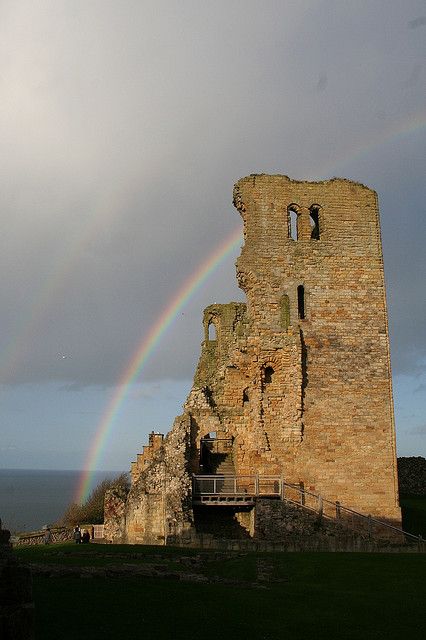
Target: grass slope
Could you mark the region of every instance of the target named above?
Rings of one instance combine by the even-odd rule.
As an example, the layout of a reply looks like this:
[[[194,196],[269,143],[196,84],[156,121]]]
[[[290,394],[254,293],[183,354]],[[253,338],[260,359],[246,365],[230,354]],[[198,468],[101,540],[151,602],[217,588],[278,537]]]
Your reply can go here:
[[[49,577],[34,576],[34,585],[38,638],[67,640],[72,638],[102,640],[120,638],[204,640],[251,639],[255,640],[346,639],[423,639],[426,629],[425,586],[426,554],[266,553],[222,553],[159,547],[102,545],[53,545],[49,547],[18,548],[17,554],[21,561],[68,566],[149,565],[225,580],[232,579],[236,584],[202,583],[162,578],[134,577],[109,578]]]

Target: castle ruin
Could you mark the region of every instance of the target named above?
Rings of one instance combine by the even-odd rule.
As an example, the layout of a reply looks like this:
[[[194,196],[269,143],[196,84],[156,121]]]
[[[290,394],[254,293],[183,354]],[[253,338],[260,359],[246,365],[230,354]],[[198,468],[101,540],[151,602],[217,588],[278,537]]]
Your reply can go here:
[[[298,487],[305,497],[312,495],[398,525],[401,520],[398,498],[393,405],[383,264],[377,194],[365,186],[342,178],[319,182],[296,181],[280,175],[251,175],[235,183],[233,201],[244,222],[244,245],[236,264],[238,284],[246,295],[247,303],[212,304],[203,312],[204,339],[192,389],[181,414],[166,437],[152,432],[148,446],[132,465],[132,484],[128,496],[110,495],[106,507],[105,535],[115,541],[156,544],[185,539],[210,529],[221,512],[227,514],[251,536],[268,535],[268,505],[280,503],[286,487]]]

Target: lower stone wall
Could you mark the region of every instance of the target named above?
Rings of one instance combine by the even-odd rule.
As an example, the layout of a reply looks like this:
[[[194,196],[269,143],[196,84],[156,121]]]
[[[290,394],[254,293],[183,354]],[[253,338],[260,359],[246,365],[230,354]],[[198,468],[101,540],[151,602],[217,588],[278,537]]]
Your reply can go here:
[[[169,531],[172,533],[172,528],[167,526],[165,507],[165,501],[162,493],[147,493],[141,492],[137,500],[133,493],[134,507],[127,511],[126,526],[126,541],[132,543],[141,544],[164,545]]]
[[[294,503],[286,501],[261,499],[257,501],[254,510],[254,539],[287,542],[296,539],[303,545],[328,545],[327,539],[333,538],[344,546],[348,544],[352,545],[355,539],[367,542],[375,541],[375,545],[404,544],[405,540],[399,530],[394,530],[366,517],[342,513],[339,520],[324,517],[316,511],[312,511]]]
[[[190,448],[192,423],[188,414],[175,419],[174,426],[160,446],[153,451],[146,466],[137,477],[133,477],[133,481],[128,494],[120,494],[113,490],[106,493],[105,504],[104,538],[109,541],[135,544],[166,544],[169,539],[175,540],[181,537],[186,540],[191,538],[193,531],[193,515],[191,497],[191,469]]]
[[[250,539],[253,534],[253,510],[221,506],[194,506],[194,522],[197,535],[210,535],[216,539]]]
[[[279,541],[246,539],[248,540],[221,539],[205,534],[200,534],[190,539],[186,540],[178,539],[169,543],[174,546],[202,549],[214,549],[225,551],[268,552],[276,551],[281,552],[372,552],[377,553],[381,552],[388,553],[422,553],[426,551],[425,544],[398,544],[380,545],[377,541],[354,537],[349,535],[340,537],[333,536],[323,537],[316,536],[306,537],[289,536]]]
[[[125,514],[127,494],[122,487],[114,487],[106,491],[104,501],[104,539],[110,542],[114,542],[118,543],[124,541],[125,531]]]
[[[13,537],[13,546],[30,546],[43,544],[46,533],[45,530],[23,533]],[[50,528],[51,536],[51,543],[65,542],[73,539],[73,528]]]

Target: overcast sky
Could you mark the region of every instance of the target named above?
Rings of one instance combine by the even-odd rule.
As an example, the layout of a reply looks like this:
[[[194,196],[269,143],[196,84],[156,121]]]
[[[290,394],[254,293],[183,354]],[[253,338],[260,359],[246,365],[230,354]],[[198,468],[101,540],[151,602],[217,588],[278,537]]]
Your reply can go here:
[[[342,176],[365,183],[379,193],[389,310],[399,455],[426,455],[426,185],[426,67],[426,2],[412,0],[177,1],[109,0],[2,0],[0,7],[0,213],[2,221],[0,239],[0,467],[81,469],[91,442],[128,361],[179,288],[241,222],[231,203],[233,182],[250,173],[282,173],[297,179]],[[98,465],[105,469],[127,469],[152,428],[166,433],[186,398],[199,352],[202,309],[210,303],[244,298],[236,286],[234,262],[238,251],[222,264],[183,310],[159,344],[117,416],[109,443]]]

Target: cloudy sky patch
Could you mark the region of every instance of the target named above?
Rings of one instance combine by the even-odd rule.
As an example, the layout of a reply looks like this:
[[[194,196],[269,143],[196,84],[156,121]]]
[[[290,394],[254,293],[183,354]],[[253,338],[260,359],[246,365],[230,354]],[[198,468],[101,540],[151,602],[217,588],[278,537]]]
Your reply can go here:
[[[0,371],[4,437],[14,448],[0,458],[3,467],[80,467],[108,402],[130,359],[178,290],[241,222],[231,203],[233,182],[252,172],[284,173],[298,179],[343,176],[364,182],[379,192],[390,319],[393,370],[396,380],[397,417],[411,404],[410,384],[416,387],[426,368],[425,223],[425,51],[423,2],[235,1],[204,3],[189,1],[3,1],[0,10],[1,171],[0,209],[2,222],[0,265],[1,352]],[[146,391],[134,389],[120,411],[102,464],[125,469],[151,428],[167,430],[185,398],[199,350],[202,308],[210,303],[244,298],[236,285],[233,263],[238,251],[223,263],[181,312],[152,355],[139,382]],[[401,452],[415,454],[403,424],[397,421]],[[71,439],[64,454],[64,432]]]

